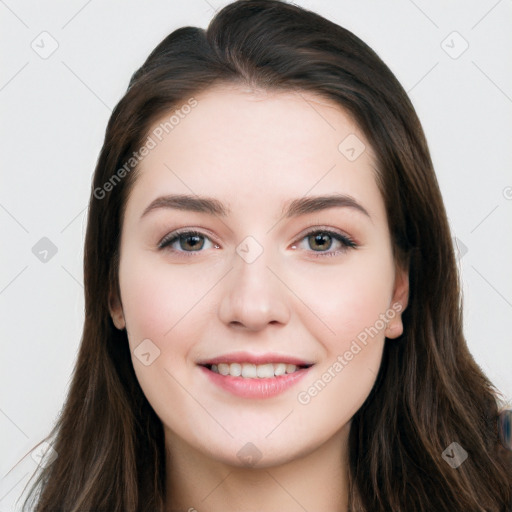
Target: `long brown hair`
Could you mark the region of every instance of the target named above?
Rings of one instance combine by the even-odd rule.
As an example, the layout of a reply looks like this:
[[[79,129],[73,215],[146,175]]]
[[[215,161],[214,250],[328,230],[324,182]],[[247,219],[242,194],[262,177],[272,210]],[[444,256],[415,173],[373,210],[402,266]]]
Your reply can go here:
[[[243,0],[231,3],[218,12],[206,30],[185,26],[167,36],[133,75],[128,88],[111,115],[94,175],[89,205],[84,254],[85,321],[81,344],[69,392],[58,421],[47,438],[58,456],[41,471],[24,505],[39,491],[37,502],[29,507],[37,512],[90,510],[110,512],[163,511],[166,500],[165,479],[165,448],[162,424],[142,392],[133,369],[126,331],[116,329],[109,314],[109,293],[119,294],[118,272],[120,235],[126,202],[137,176],[137,165],[125,166],[141,147],[155,121],[214,84],[245,84],[259,89],[312,92],[335,102],[355,119],[378,157],[377,181],[386,206],[396,261],[409,267],[409,304],[403,315],[404,334],[385,346],[380,371],[371,393],[353,419],[349,439],[350,511],[372,512],[471,511],[504,512],[512,502],[512,454],[500,444],[498,424],[499,395],[469,353],[462,331],[461,289],[448,221],[423,131],[412,104],[397,79],[371,48],[349,31],[308,10],[276,0]],[[468,453],[468,459],[455,470],[441,456],[454,441]]]

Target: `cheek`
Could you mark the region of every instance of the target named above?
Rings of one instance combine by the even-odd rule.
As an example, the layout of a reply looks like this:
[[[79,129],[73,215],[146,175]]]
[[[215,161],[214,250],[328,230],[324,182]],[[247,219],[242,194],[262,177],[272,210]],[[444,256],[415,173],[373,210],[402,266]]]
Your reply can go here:
[[[323,345],[324,355],[318,368],[298,390],[297,399],[304,417],[322,417],[330,410],[328,426],[310,421],[311,428],[326,429],[332,432],[350,420],[368,396],[375,382],[380,366],[384,344],[385,319],[390,307],[394,277],[392,257],[381,251],[380,256],[371,254],[360,255],[345,266],[341,265],[334,274],[331,269],[323,275],[316,275],[317,291],[322,288],[323,294],[309,293],[309,300],[315,312],[330,329],[323,328],[320,336],[317,329],[317,340]],[[318,321],[313,321],[308,324],[311,331],[314,323],[318,328]],[[304,293],[307,288],[303,282]]]
[[[382,339],[373,339],[370,345],[364,347],[361,343],[355,351],[354,346],[348,352],[352,354],[351,360],[346,359],[347,354],[342,352],[317,371],[312,379],[307,382],[297,390],[297,417],[313,437],[322,436],[328,438],[349,422],[361,407],[370,393],[375,383],[382,357],[383,343]]]
[[[383,325],[380,317],[389,309],[394,277],[392,259],[381,254],[380,256],[369,254],[355,254],[344,264],[339,265],[336,269],[332,266],[320,267],[314,273],[301,278],[300,273],[296,273],[294,290],[315,315],[303,315],[304,319],[309,318],[309,329],[321,336],[324,346],[329,352],[343,350],[346,344],[367,328],[375,325],[382,330]]]
[[[212,289],[222,276],[216,269],[211,269],[207,272],[202,272],[199,278],[197,268],[181,265],[172,265],[141,255],[121,261],[120,272],[120,285],[127,332],[134,367],[140,383],[148,396],[159,393],[158,388],[170,386],[179,392],[179,388],[168,373],[178,376],[181,383],[195,367],[190,351],[208,335],[208,327],[214,320],[215,309],[211,305]],[[157,355],[150,366],[145,366],[138,358],[138,354],[148,345]]]
[[[144,265],[143,258],[139,257],[132,261],[127,261],[125,265],[120,267],[120,282],[124,312],[131,343],[139,339],[149,338],[157,340],[161,344],[170,339],[186,339],[187,337],[179,336],[180,331],[185,325],[189,324],[190,315],[198,317],[198,313],[201,309],[201,298],[206,295],[210,286],[208,276],[203,279],[199,280],[192,270],[183,266],[173,266],[148,261]],[[165,345],[159,348],[164,349]]]
[[[146,397],[159,417],[167,424],[186,430],[193,427],[194,416],[187,407],[189,397],[182,389],[191,387],[187,379],[194,366],[190,359],[190,351],[205,335],[207,324],[211,319],[206,310],[207,304],[206,295],[212,284],[207,276],[200,280],[185,266],[174,266],[145,262],[140,256],[131,260],[127,259],[120,266],[120,283],[123,305],[132,360],[137,379]],[[150,352],[150,362],[146,365],[138,356],[144,352]],[[173,406],[171,411],[168,404],[172,402]]]

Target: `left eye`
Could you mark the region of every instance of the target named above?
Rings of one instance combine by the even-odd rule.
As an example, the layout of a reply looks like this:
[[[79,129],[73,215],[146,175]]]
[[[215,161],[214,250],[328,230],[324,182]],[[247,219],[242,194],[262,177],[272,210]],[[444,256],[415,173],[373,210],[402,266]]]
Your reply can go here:
[[[356,243],[349,237],[333,231],[327,230],[316,230],[308,233],[301,239],[301,241],[306,240],[314,253],[318,253],[313,256],[332,256],[347,251],[348,249],[357,247]],[[339,249],[334,251],[329,251],[335,241],[339,244]],[[293,248],[296,248],[295,243]]]

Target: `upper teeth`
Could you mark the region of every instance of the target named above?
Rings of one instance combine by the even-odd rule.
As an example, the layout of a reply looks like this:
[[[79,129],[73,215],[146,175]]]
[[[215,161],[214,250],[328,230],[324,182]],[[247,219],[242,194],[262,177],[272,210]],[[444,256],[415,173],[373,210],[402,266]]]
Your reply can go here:
[[[297,370],[297,366],[294,364],[279,363],[275,364],[272,363],[257,365],[249,363],[230,363],[219,363],[218,365],[212,364],[211,370],[222,375],[241,376],[245,378],[268,378],[283,375],[286,373],[292,373]]]

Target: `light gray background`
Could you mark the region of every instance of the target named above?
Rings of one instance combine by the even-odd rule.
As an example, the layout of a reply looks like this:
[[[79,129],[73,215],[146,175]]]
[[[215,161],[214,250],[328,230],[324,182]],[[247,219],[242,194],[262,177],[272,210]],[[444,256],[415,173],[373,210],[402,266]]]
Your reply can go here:
[[[15,510],[14,503],[37,464],[29,455],[13,470],[13,466],[49,432],[65,398],[81,335],[84,315],[82,260],[86,213],[92,175],[110,112],[124,93],[130,77],[156,45],[172,30],[187,25],[206,27],[215,10],[229,2],[211,0],[138,2],[121,0],[107,2],[75,0],[66,3],[0,0],[0,36],[3,47],[0,82],[2,161],[2,185],[0,193],[0,224],[2,232],[2,261],[0,279],[1,343],[0,447],[0,512]],[[511,243],[512,197],[511,147],[512,81],[512,0],[433,1],[421,0],[374,1],[368,0],[296,1],[352,31],[370,45],[390,67],[409,94],[424,125],[454,236],[460,240],[460,267],[464,288],[465,332],[474,358],[509,401],[512,396],[511,345],[512,315]],[[45,264],[31,250],[42,237],[48,237],[58,250]],[[59,44],[55,52],[47,57],[52,44]]]

